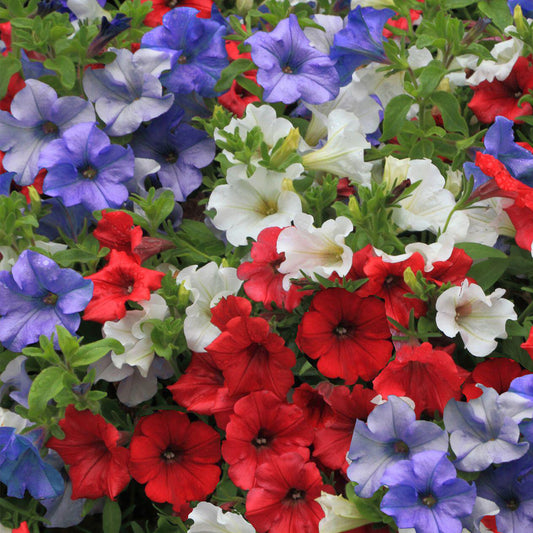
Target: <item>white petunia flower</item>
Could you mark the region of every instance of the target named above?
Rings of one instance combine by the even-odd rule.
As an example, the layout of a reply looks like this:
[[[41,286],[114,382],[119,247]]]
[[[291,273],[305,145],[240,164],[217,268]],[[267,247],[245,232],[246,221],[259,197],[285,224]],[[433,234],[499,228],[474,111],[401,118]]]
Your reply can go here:
[[[362,132],[360,122],[354,114],[340,109],[331,112],[327,118],[327,125],[328,135],[327,142],[318,150],[307,151],[302,157],[303,166],[308,170],[318,170],[328,172],[341,177],[348,177],[363,185],[369,185],[372,165],[364,161],[364,150],[371,146]]]
[[[17,261],[18,255],[11,246],[0,246],[0,270],[11,270],[13,266]]]
[[[235,513],[230,512],[224,513],[223,510],[219,507],[207,502],[200,502],[187,517],[193,520],[194,524],[189,528],[189,533],[255,533],[255,528],[240,515]]]
[[[312,27],[307,27],[303,30],[306,37],[309,39],[311,46],[329,56],[331,45],[332,47],[335,34],[344,28],[344,22],[341,16],[317,14],[313,16],[313,21],[323,27],[324,31],[320,29]]]
[[[26,419],[16,413],[6,409],[0,407],[0,427],[6,427],[15,428],[15,433],[20,433],[24,429],[31,423]]]
[[[479,357],[484,357],[493,352],[497,345],[496,338],[507,339],[505,327],[507,320],[516,320],[517,316],[512,302],[502,297],[505,292],[503,288],[497,289],[491,294],[487,296],[479,285],[471,284],[466,279],[460,287],[452,287],[439,296],[436,302],[436,326],[451,339],[459,333],[468,351],[473,355]]]
[[[100,6],[97,0],[67,0],[67,7],[73,12],[77,19],[81,21],[86,20],[90,21],[98,19],[99,20],[103,17],[109,18],[109,13]]]
[[[164,320],[169,314],[169,310],[164,298],[156,294],[152,294],[150,300],[138,302],[144,309],[127,311],[126,316],[118,321],[106,321],[103,327],[103,338],[110,337],[116,339],[124,346],[125,350],[122,354],[111,353],[113,364],[120,369],[125,364],[137,368],[143,377],[147,377],[150,367],[155,356],[151,338],[151,333],[153,329],[153,324],[147,322],[152,319]]]
[[[324,492],[322,492],[320,497],[315,499],[321,506],[326,516],[319,521],[319,533],[339,533],[355,529],[373,521],[362,517],[356,506],[350,501],[339,495],[334,495]]]
[[[192,303],[187,309],[184,324],[184,332],[188,347],[195,352],[205,352],[205,348],[220,334],[220,330],[211,323],[211,308],[215,306],[221,298],[236,294],[242,285],[242,281],[237,278],[236,269],[229,267],[220,267],[213,261],[200,268],[195,265],[183,269],[179,274],[176,280],[178,284],[183,283],[184,287],[189,290]]]
[[[290,225],[296,215],[302,212],[302,207],[299,195],[284,186],[285,179],[297,179],[304,172],[301,164],[292,164],[283,174],[258,167],[250,178],[242,177],[239,167],[228,168],[227,184],[220,185],[213,190],[209,199],[208,208],[214,208],[217,212],[213,220],[214,226],[218,229],[226,231],[226,239],[235,246],[246,245],[249,237],[255,239],[262,230],[268,227],[278,226],[282,227]]]
[[[280,265],[278,269],[280,273],[286,274],[283,280],[283,286],[286,291],[290,288],[290,278],[302,278],[301,271],[315,279],[315,274],[328,278],[334,271],[340,276],[346,275],[351,268],[353,252],[345,243],[345,237],[353,231],[353,225],[349,219],[342,216],[335,219],[329,219],[319,228],[314,227],[312,215],[300,214],[295,217],[294,226],[286,228],[280,232],[277,242],[277,253],[285,253],[285,259]]]
[[[419,186],[407,197],[398,202],[399,208],[394,208],[392,212],[392,220],[401,228],[405,230],[418,231],[428,230],[436,234],[444,228],[449,215],[455,204],[455,199],[452,193],[444,188],[445,180],[436,166],[432,164],[430,160],[425,159],[421,160],[410,160],[405,178],[410,180],[411,184],[420,182]],[[386,166],[391,164],[393,158],[387,158]]]

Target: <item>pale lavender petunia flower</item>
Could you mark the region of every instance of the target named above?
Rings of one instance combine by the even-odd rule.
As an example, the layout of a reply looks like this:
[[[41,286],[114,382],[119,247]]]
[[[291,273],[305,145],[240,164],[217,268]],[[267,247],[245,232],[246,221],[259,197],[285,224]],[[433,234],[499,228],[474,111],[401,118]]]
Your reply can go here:
[[[133,54],[128,49],[111,49],[116,55],[116,59],[103,69],[93,70],[89,69],[84,73],[83,84],[84,90],[89,99],[95,103],[95,107],[98,114],[106,124],[106,133],[113,136],[120,136],[135,132],[142,122],[148,121],[164,113],[169,110],[174,100],[174,96],[170,94],[163,95],[163,88],[158,78],[162,71],[170,68],[170,60],[167,53],[148,49],[142,49]]]
[[[26,81],[26,87],[16,94],[11,104],[11,113],[0,111],[0,150],[6,152],[3,162],[5,170],[18,173],[14,180],[20,185],[30,185],[41,167],[38,162],[42,149],[61,135],[70,127],[81,122],[90,122],[95,120],[95,114],[92,104],[76,96],[69,96],[58,98],[56,91],[46,84],[36,80],[30,79]]]

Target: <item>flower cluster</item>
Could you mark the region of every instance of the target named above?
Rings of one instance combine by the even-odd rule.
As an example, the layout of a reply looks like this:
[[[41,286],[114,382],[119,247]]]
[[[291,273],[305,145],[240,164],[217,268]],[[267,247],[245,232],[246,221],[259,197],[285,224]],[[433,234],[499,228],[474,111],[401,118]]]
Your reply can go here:
[[[0,220],[0,529],[0,533],[52,531],[239,533],[521,533],[533,530],[533,18],[533,5],[529,0],[318,0],[124,0],[9,0],[0,3]]]

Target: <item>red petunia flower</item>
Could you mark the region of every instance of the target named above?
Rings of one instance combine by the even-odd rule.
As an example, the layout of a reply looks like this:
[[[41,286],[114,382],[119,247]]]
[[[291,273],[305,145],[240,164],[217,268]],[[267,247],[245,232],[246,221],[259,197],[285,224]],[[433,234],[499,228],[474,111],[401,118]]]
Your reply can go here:
[[[386,315],[407,328],[411,309],[414,313],[414,317],[418,317],[425,313],[426,305],[423,301],[416,298],[406,297],[407,293],[411,296],[412,292],[404,280],[404,272],[409,267],[415,275],[418,271],[423,271],[425,263],[421,254],[415,252],[408,259],[398,262],[386,262],[380,257],[369,257],[363,269],[369,280],[358,292],[361,296],[374,295],[384,299]]]
[[[241,399],[235,404],[234,411],[226,428],[226,440],[222,445],[222,454],[224,459],[230,466],[228,472],[229,476],[238,487],[248,490],[254,485],[256,470],[260,465],[271,461],[273,456],[278,456],[290,452],[296,452],[308,461],[310,453],[309,448],[313,440],[313,430],[307,423],[300,408],[282,401],[270,391],[256,391]]]
[[[408,21],[406,17],[400,17],[396,19],[396,16],[389,19],[386,24],[391,26],[397,28],[404,30],[408,30],[409,25]],[[419,10],[409,9],[409,17],[412,23],[419,19],[423,11]],[[385,27],[383,30],[383,36],[388,39],[395,36],[392,32]]]
[[[179,511],[182,505],[194,500],[203,500],[215,489],[220,477],[221,470],[216,464],[220,459],[220,438],[218,432],[202,421],[190,422],[186,414],[175,411],[161,411],[140,419],[136,427],[130,446],[130,471],[133,478],[140,483],[146,483],[145,491],[148,498],[155,502],[170,502],[174,509]]]
[[[483,390],[475,385],[480,384],[494,389],[500,394],[507,391],[512,381],[516,378],[530,373],[522,368],[519,363],[513,360],[505,358],[492,358],[484,361],[477,365],[463,385],[463,393],[469,401],[482,395]]]
[[[178,7],[190,7],[200,10],[196,17],[201,18],[211,18],[212,0],[141,0],[142,3],[149,1],[152,3],[152,9],[146,16],[144,22],[145,26],[154,27],[161,26],[162,22],[163,16],[172,9]]]
[[[368,380],[373,379],[389,360],[392,352],[389,327],[385,314],[384,304],[376,298],[362,298],[341,288],[331,288],[319,292],[312,300],[309,311],[305,313],[298,328],[297,343],[300,349],[311,358],[318,359],[318,370],[324,375],[331,378],[340,377],[349,384],[355,383],[359,377]]]
[[[85,278],[94,282],[93,297],[86,308],[83,316],[84,320],[90,320],[103,323],[109,320],[118,320],[125,316],[126,312],[125,304],[128,300],[135,301],[149,300],[151,291],[155,291],[161,287],[161,280],[164,276],[164,273],[141,267],[131,256],[124,252],[111,250],[108,263],[103,269],[96,273]]]
[[[284,339],[271,332],[267,321],[257,317],[244,317],[240,316],[232,319],[226,324],[226,328],[206,349],[222,372],[231,395],[243,394],[259,390],[270,390],[283,399],[292,385],[294,380],[291,368],[297,362],[294,353],[284,345]]]
[[[273,457],[270,462],[262,465],[257,469],[256,478],[256,486],[249,491],[246,503],[246,517],[259,533],[313,533],[318,531],[318,523],[324,515],[323,508],[314,500],[321,495],[321,491],[334,492],[330,486],[324,485],[319,471],[314,463],[306,462],[298,453],[288,453],[278,457]]]
[[[299,304],[302,298],[307,292],[298,291],[297,287],[292,285],[288,292],[282,288],[283,274],[279,273],[278,267],[285,259],[285,253],[278,253],[276,248],[277,240],[282,228],[270,227],[261,231],[256,242],[252,244],[251,254],[252,262],[242,263],[237,270],[238,277],[245,282],[243,286],[248,297],[255,301],[263,303],[267,309],[271,309],[272,301],[280,308],[284,307],[288,312],[292,312]]]
[[[127,213],[120,211],[108,212],[104,210],[102,213],[102,218],[93,232],[94,237],[98,240],[101,248],[106,247],[112,250],[124,252],[131,256],[139,263],[139,258],[134,252],[135,247],[141,243],[143,233],[141,226],[134,226],[132,217]]]
[[[471,267],[473,262],[472,258],[463,250],[459,248],[454,248],[450,256],[447,260],[434,262],[432,271],[424,272],[424,277],[439,286],[449,282],[455,285],[461,285],[463,281],[467,278],[467,274]]]
[[[224,429],[229,421],[229,417],[233,412],[233,406],[240,396],[230,396],[224,380],[222,372],[218,367],[209,353],[193,353],[192,360],[185,372],[174,385],[168,386],[176,403],[193,412],[204,415],[214,415],[218,426]]]
[[[30,531],[26,522],[25,521],[21,523],[19,527],[12,530],[12,533],[30,533]]]
[[[399,349],[395,357],[373,382],[374,390],[386,399],[390,395],[410,397],[415,403],[415,412],[418,418],[425,411],[432,416],[437,410],[442,417],[443,409],[450,399],[460,400],[462,395],[461,387],[469,372],[456,365],[452,357],[444,351],[438,349],[434,349],[430,343],[425,342],[419,346],[410,346],[406,345]]]
[[[250,317],[252,310],[252,306],[250,302],[244,298],[231,295],[220,300],[211,310],[211,323],[222,331],[225,331],[227,323],[233,318],[240,316],[245,317]]]
[[[310,426],[316,429],[324,427],[327,422],[333,417],[333,411],[331,407],[327,402],[327,399],[335,387],[329,382],[320,382],[315,389],[306,382],[294,389],[292,400],[303,411],[304,417]]]
[[[525,102],[519,107],[518,102],[522,96],[526,95],[533,87],[533,73],[532,56],[518,58],[508,77],[504,81],[495,80],[491,82],[485,81],[472,88],[475,92],[474,96],[468,105],[481,122],[489,124],[495,121],[495,117],[501,115],[519,124],[523,123],[518,117],[533,114],[533,107],[529,102]]]
[[[111,424],[106,422],[102,416],[93,414],[90,410],[78,411],[70,404],[65,411],[65,418],[58,423],[65,434],[65,438],[61,440],[55,437],[49,439],[46,446],[56,451],[69,467],[69,473],[72,483],[72,499],[86,498],[95,499],[106,496],[113,500],[128,484],[130,480],[128,469],[129,450],[118,445],[120,438],[119,431]]]
[[[325,466],[334,470],[341,470],[345,472],[347,468],[346,455],[349,449],[356,420],[359,419],[364,421],[368,416],[375,406],[371,401],[376,396],[376,392],[365,388],[360,385],[355,385],[352,391],[346,386],[338,386],[333,389],[326,399],[333,412],[332,417],[328,420],[323,428],[318,428],[315,434],[313,455]]]

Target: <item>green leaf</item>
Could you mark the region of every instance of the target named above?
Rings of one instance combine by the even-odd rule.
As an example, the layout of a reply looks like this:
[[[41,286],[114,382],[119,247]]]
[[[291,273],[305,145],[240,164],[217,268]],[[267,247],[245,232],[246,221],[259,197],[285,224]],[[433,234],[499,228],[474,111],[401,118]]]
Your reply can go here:
[[[254,64],[250,59],[241,58],[233,61],[221,72],[220,77],[214,88],[215,91],[225,92],[230,89],[233,81],[237,76],[247,71],[255,68]]]
[[[223,242],[217,239],[205,224],[194,220],[184,219],[178,232],[172,240],[178,247],[180,259],[184,260],[186,264],[205,263],[221,257],[224,253],[225,247]]]
[[[69,361],[74,353],[78,350],[79,346],[79,341],[73,336],[69,333],[67,329],[62,326],[58,325],[56,328],[56,333],[60,348],[66,360]]]
[[[476,0],[445,0],[443,8],[444,7],[450,9],[456,9],[468,6],[476,2]]]
[[[76,70],[73,61],[67,56],[60,55],[52,59],[46,59],[43,66],[54,71],[58,74],[63,86],[68,89],[72,89],[76,81]]]
[[[434,145],[429,139],[423,139],[413,145],[409,153],[409,157],[414,159],[431,158],[434,152]]]
[[[103,533],[119,533],[122,519],[122,515],[119,504],[109,499],[106,499],[104,506],[102,519]]]
[[[417,90],[418,96],[425,98],[432,94],[439,84],[447,70],[441,62],[437,60],[432,60],[429,64],[422,69],[418,78],[419,86]]]
[[[239,74],[236,79],[237,83],[244,89],[253,95],[259,97],[257,98],[262,98],[263,88],[258,85],[253,81],[246,77]]]
[[[30,416],[39,416],[46,408],[48,401],[56,396],[64,388],[63,381],[63,377],[66,372],[63,368],[57,367],[48,367],[39,373],[35,378],[29,392],[28,400]]]
[[[493,258],[500,259],[508,259],[508,256],[503,252],[495,248],[487,246],[482,244],[474,243],[459,243],[454,246],[462,249],[474,260],[481,259]]]
[[[468,276],[473,278],[480,287],[485,291],[491,287],[499,280],[506,270],[509,264],[509,260],[506,256],[505,260],[502,258],[498,259],[492,258],[475,264],[469,269]]]
[[[441,113],[444,125],[447,130],[461,133],[466,136],[469,134],[468,127],[465,119],[461,114],[458,101],[452,94],[441,91],[437,91],[431,95],[431,102],[438,107]]]
[[[495,25],[502,30],[513,23],[513,19],[508,5],[507,0],[488,0],[484,1],[479,1],[477,4],[478,9],[485,15],[490,18]]]
[[[0,71],[2,74],[0,77],[0,99],[4,97],[7,91],[9,82],[12,75],[19,71],[21,68],[21,63],[17,58],[10,54],[6,56],[0,56]]]
[[[124,352],[124,347],[120,342],[112,338],[106,338],[88,344],[82,345],[72,358],[70,362],[71,366],[74,367],[86,366],[99,360],[110,351],[120,354]]]
[[[409,95],[398,95],[389,102],[385,110],[383,125],[383,134],[381,140],[385,141],[394,137],[400,132],[406,119],[406,116],[410,108],[415,102]]]

